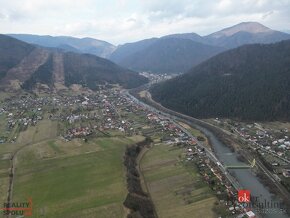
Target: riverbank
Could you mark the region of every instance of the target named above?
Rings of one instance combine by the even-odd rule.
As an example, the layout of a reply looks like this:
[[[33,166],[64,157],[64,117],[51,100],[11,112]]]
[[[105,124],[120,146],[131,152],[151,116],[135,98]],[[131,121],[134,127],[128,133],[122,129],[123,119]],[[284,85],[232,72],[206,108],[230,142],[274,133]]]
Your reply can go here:
[[[219,129],[212,125],[200,120],[172,111],[153,101],[145,97],[141,99],[145,103],[152,106],[160,111],[164,112],[168,114],[175,119],[182,120],[180,121],[185,122],[189,125],[192,125],[193,127],[198,129],[205,133],[209,139],[211,143],[216,145],[214,148],[218,158],[222,160],[226,164],[242,164],[242,162],[238,160],[237,155],[234,153],[232,147],[231,149],[225,145],[231,144],[226,140],[230,137],[223,131]],[[252,190],[253,195],[262,196],[268,201],[272,201],[273,200],[277,201],[281,201],[281,198],[277,195],[277,191],[275,197],[270,193],[269,189],[263,181],[258,179],[256,174],[255,176],[250,170],[245,170],[235,173],[234,173],[237,179],[242,183],[243,187]],[[140,96],[138,96],[138,91],[134,90],[131,94],[140,99]],[[230,152],[231,156],[226,157],[222,155]],[[275,216],[277,217],[289,217],[284,214]],[[265,217],[272,217],[266,214]],[[237,170],[231,170],[231,172],[235,172]],[[269,184],[271,184],[271,180],[269,180]],[[259,167],[262,165],[259,163]],[[280,194],[283,196],[283,193]]]
[[[226,211],[226,207],[219,202],[215,195],[215,191],[211,190],[200,174],[199,171],[193,162],[186,161],[185,152],[186,148],[175,145],[168,145],[161,143],[156,143],[153,147],[148,150],[141,161],[141,170],[144,175],[145,182],[152,197],[152,199],[159,217],[173,217],[177,218],[192,217],[192,218],[205,217],[211,218],[227,215]]]
[[[156,214],[154,205],[149,195],[143,189],[141,183],[140,173],[138,169],[138,158],[143,149],[151,144],[152,140],[147,137],[144,141],[128,146],[127,146],[124,157],[124,164],[126,168],[127,174],[126,172],[128,194],[124,202],[124,206],[130,210],[129,215],[128,213],[127,218],[134,218],[139,216],[149,218],[157,218],[157,214]]]

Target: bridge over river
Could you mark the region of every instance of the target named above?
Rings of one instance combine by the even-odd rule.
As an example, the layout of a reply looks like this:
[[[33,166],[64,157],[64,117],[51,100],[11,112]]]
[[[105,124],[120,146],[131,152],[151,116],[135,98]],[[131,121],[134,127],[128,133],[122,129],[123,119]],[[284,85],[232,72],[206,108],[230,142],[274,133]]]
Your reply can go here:
[[[201,143],[197,144],[205,150],[209,158],[216,163],[220,163],[218,165],[220,169],[232,184],[236,190],[247,189],[251,191],[251,195],[259,198],[261,202],[281,202],[279,197],[271,193],[267,187],[261,182],[251,170],[251,167],[256,164],[262,167],[258,161],[254,160],[250,165],[246,165],[238,159],[238,154],[231,151],[230,148],[221,142],[214,133],[202,125],[200,124],[205,122],[176,112],[163,107],[157,103],[153,102],[154,108],[150,105],[146,104],[125,91],[124,94],[131,98],[132,100],[154,112],[161,114],[177,124],[180,128],[190,136],[193,136],[188,130],[179,125],[176,121],[184,122],[194,128],[198,129],[204,133],[211,142],[215,153],[211,151]],[[287,214],[282,212],[282,213],[278,211],[277,213],[271,213],[263,214],[263,217],[268,218],[290,218]],[[230,155],[224,155],[224,154],[233,153]],[[252,210],[256,211],[255,209]]]

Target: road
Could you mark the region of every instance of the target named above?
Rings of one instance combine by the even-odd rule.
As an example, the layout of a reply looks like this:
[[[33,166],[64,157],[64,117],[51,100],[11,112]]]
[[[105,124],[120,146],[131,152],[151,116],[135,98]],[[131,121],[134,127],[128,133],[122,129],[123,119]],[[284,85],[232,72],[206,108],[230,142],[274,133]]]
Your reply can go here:
[[[240,139],[247,143],[252,149],[256,149],[257,147],[264,152],[265,152],[276,157],[289,164],[290,164],[290,161],[287,159],[280,156],[276,153],[272,151],[266,149],[261,145],[259,143],[250,141],[241,136],[238,138]],[[240,133],[237,129],[233,130],[239,135],[240,135]]]
[[[151,102],[157,105],[166,111],[170,112],[169,113],[159,110],[152,106],[144,103],[133,96],[127,91],[125,91],[125,94],[133,100],[139,104],[140,104],[152,111],[156,113],[162,114],[164,116],[169,119],[177,125],[185,132],[190,136],[193,137],[186,129],[179,125],[176,121],[179,121],[184,122],[190,125],[192,123],[190,122],[204,124],[218,129],[222,131],[228,135],[236,138],[238,136],[237,135],[206,122],[171,110],[164,107],[151,99],[151,96],[147,96]],[[290,202],[290,198],[289,193],[282,184],[278,181],[277,180],[273,174],[273,173],[268,170],[261,161],[257,160],[256,161],[256,165],[269,179],[273,183],[288,202]],[[219,167],[221,171],[226,176],[236,190],[242,189],[242,187],[235,178],[234,178],[230,175],[226,169],[226,167],[221,164]],[[205,149],[206,153],[212,161],[216,163],[220,162],[213,152],[211,151],[200,143],[199,144],[198,144],[200,147]],[[177,114],[177,116],[176,116],[172,114]],[[246,141],[244,141],[248,143],[250,142]],[[149,95],[151,94],[147,92]],[[251,144],[251,148],[253,148],[252,146]]]
[[[132,95],[127,91],[123,91],[123,93],[135,102],[139,104],[153,112],[160,114],[171,121],[173,123],[177,126],[185,133],[190,137],[196,140],[197,141],[197,145],[205,151],[207,156],[213,161],[220,170],[226,177],[235,189],[238,190],[242,189],[242,187],[235,178],[230,175],[227,171],[225,166],[223,166],[213,152],[211,151],[205,146],[196,139],[187,129],[183,127],[178,123],[176,121],[178,120],[184,122],[184,120],[180,118],[170,114],[166,113],[155,108],[140,101]]]
[[[10,209],[10,206],[13,201],[13,191],[15,176],[15,170],[17,161],[16,161],[18,153],[24,149],[25,148],[29,146],[34,145],[41,142],[45,142],[50,140],[52,139],[44,139],[31,143],[27,143],[18,148],[13,152],[12,153],[10,159],[10,170],[9,175],[10,175],[8,191],[7,192],[7,202],[5,203],[8,203]],[[11,217],[11,214],[4,216],[8,218]]]

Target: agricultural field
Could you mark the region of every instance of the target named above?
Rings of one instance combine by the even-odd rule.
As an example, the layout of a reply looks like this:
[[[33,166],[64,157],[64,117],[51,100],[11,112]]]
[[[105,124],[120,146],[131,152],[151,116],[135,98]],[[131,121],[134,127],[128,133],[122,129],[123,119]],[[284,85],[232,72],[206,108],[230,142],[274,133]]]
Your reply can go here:
[[[12,140],[17,134],[18,132],[18,126],[15,127],[12,131],[8,131],[7,128],[7,119],[5,115],[0,113],[0,144],[4,143],[3,142]]]
[[[96,213],[100,217],[126,217],[126,212],[122,205],[127,193],[126,180],[123,165],[123,155],[127,145],[145,139],[141,137],[132,137],[128,138],[122,137],[106,137],[91,139],[86,142],[81,139],[75,139],[69,142],[65,142],[61,140],[50,140],[34,144],[23,149],[17,158],[17,162],[16,177],[14,187],[14,201],[24,201],[30,196],[33,201],[33,217],[59,217],[63,218],[68,217],[96,217]]]
[[[22,144],[39,142],[39,141],[51,139],[55,138],[57,135],[57,123],[56,121],[46,120],[41,120],[37,126],[32,126],[23,131],[20,132],[18,137],[17,140],[18,143],[22,143]]]
[[[9,176],[10,157],[10,155],[11,145],[5,144],[0,144],[0,204],[3,205],[3,201],[4,203],[7,199],[7,195]]]
[[[286,129],[290,130],[290,123],[288,122],[281,122],[278,121],[274,122],[261,122],[262,126],[264,126],[266,128],[275,129],[277,130]]]
[[[38,126],[29,127],[25,131],[21,131],[13,130],[11,134],[18,135],[17,141],[14,143],[6,143],[0,144],[0,200],[1,204],[7,200],[7,195],[9,176],[10,163],[10,159],[13,153],[18,149],[31,143],[32,144],[38,143],[40,141],[46,141],[50,139],[54,139],[56,137],[57,123],[49,120],[42,120]],[[0,127],[3,128],[4,124],[3,123]]]
[[[141,184],[145,192],[151,193],[153,202],[159,217],[196,217],[200,216],[215,217],[217,199],[209,187],[202,179],[193,163],[186,162],[184,155],[185,150],[177,146],[190,146],[192,141],[180,128],[169,120],[151,112],[133,103],[115,90],[101,92],[97,95],[83,96],[45,96],[37,98],[27,97],[14,100],[5,104],[3,111],[5,116],[0,117],[0,126],[4,129],[8,125],[7,131],[12,139],[0,145],[0,181],[1,203],[6,202],[9,186],[9,168],[13,166],[10,176],[13,185],[9,195],[13,202],[26,202],[31,196],[33,203],[33,212],[32,217],[52,217],[56,218],[77,217],[98,217],[119,218],[126,217],[130,213],[129,209],[123,206],[128,193],[124,156],[127,145],[143,141],[146,137],[150,137],[155,145],[144,148],[137,160],[141,176]],[[202,133],[183,124],[187,128],[197,137],[201,136],[206,140]],[[14,158],[11,162],[12,153]]]
[[[148,150],[141,161],[141,168],[144,178],[144,186],[149,192],[156,208],[157,213],[159,218],[176,218],[193,217],[191,218],[200,217],[216,217],[216,215],[213,211],[214,205],[217,200],[207,184],[203,182],[196,168],[187,166],[181,159],[183,152],[182,148],[160,144],[156,144],[149,150]]]

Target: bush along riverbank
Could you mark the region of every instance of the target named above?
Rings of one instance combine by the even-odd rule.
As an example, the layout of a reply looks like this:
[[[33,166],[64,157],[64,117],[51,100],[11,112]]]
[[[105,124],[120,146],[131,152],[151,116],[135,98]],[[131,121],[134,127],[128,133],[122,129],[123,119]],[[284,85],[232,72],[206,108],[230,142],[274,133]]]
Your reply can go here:
[[[127,218],[135,218],[140,217],[149,218],[157,218],[157,217],[153,203],[150,197],[142,188],[141,183],[140,174],[138,170],[138,166],[137,159],[143,148],[150,145],[153,141],[149,138],[146,138],[145,140],[136,144],[128,146],[125,153],[124,160],[124,164],[126,168],[127,174],[127,184],[128,194],[124,202],[124,206],[130,210],[130,212],[127,216]]]

